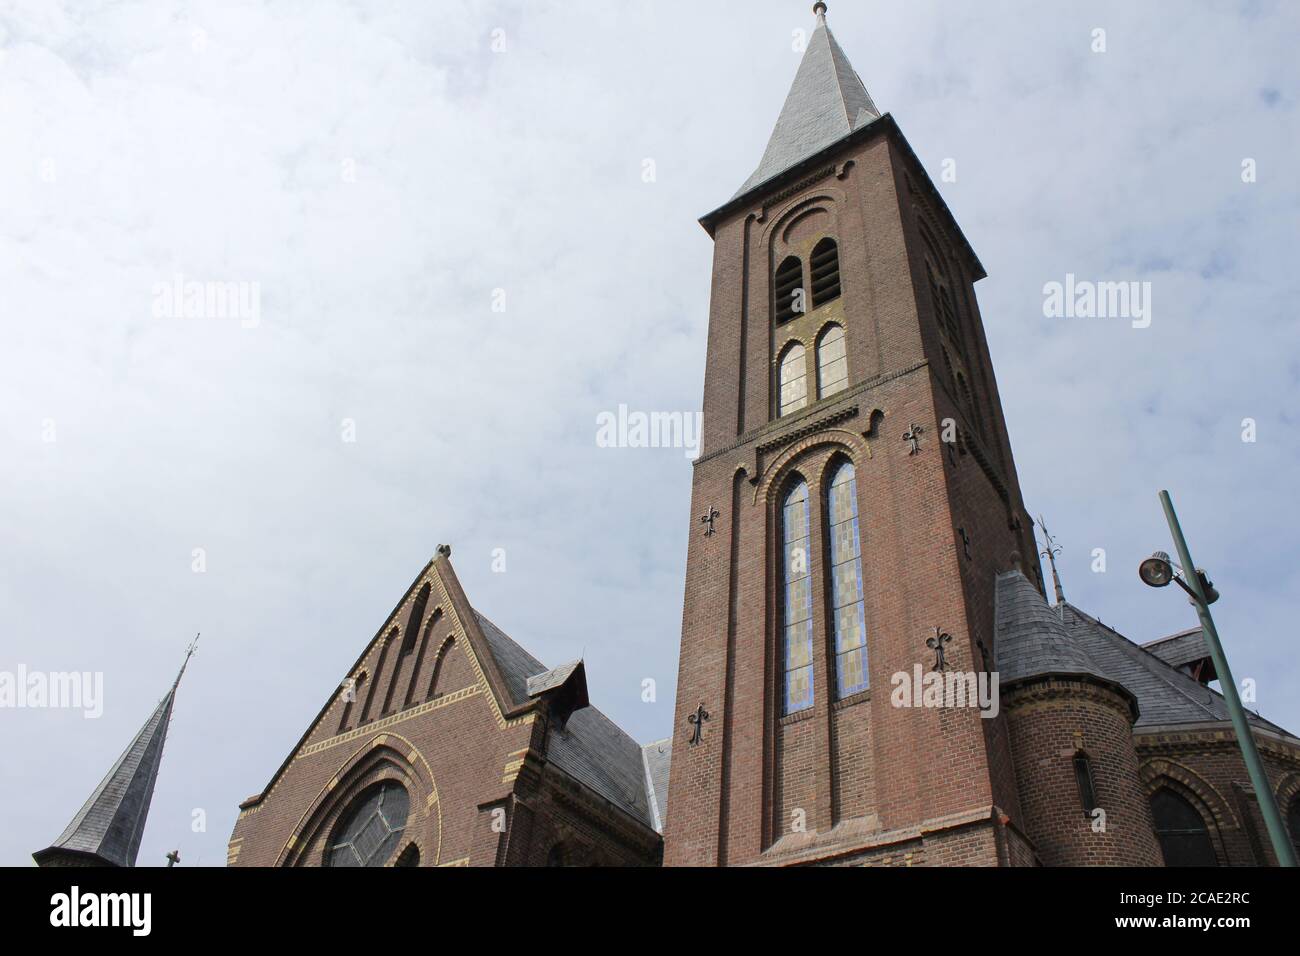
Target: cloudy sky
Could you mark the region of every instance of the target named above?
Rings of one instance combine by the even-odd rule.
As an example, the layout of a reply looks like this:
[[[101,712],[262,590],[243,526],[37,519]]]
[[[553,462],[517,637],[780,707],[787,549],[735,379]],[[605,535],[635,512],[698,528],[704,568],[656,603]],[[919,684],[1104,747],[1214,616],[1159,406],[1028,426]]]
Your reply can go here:
[[[98,720],[67,710],[0,709],[0,864],[21,864],[54,839],[166,690],[195,631],[204,635],[180,693],[139,864],[179,847],[186,864],[220,865],[240,799],[259,791],[439,542],[451,542],[455,567],[475,605],[550,665],[586,654],[593,701],[643,742],[671,732],[689,509],[690,463],[682,449],[599,449],[595,421],[603,410],[696,411],[702,388],[711,245],[696,219],[728,198],[756,166],[798,62],[794,34],[814,24],[806,2],[96,2],[7,1],[0,15],[0,670],[103,672],[105,709]],[[991,275],[977,286],[1028,508],[1043,513],[1062,544],[1067,597],[1140,642],[1196,623],[1177,593],[1146,590],[1133,573],[1140,556],[1170,544],[1156,491],[1171,488],[1195,553],[1225,595],[1215,611],[1238,677],[1255,678],[1264,715],[1300,730],[1300,674],[1294,634],[1297,444],[1297,169],[1300,10],[1288,3],[839,2],[828,20],[880,107],[893,113],[935,179],[950,158],[958,175],[940,188]],[[1043,286],[1066,277],[1151,282],[1152,323],[1043,317]],[[258,290],[254,321],[160,314],[158,289],[180,277]],[[641,701],[643,679],[657,681],[657,702]],[[191,832],[193,810],[206,811],[206,832]]]

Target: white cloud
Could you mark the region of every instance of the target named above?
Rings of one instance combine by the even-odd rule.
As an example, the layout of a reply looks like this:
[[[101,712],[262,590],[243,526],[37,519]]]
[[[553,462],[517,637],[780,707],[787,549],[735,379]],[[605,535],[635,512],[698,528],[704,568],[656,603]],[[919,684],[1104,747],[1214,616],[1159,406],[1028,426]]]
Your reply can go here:
[[[24,824],[0,838],[0,859],[16,863],[57,833],[165,688],[193,631],[206,633],[183,688],[141,862],[181,844],[219,864],[238,802],[264,782],[437,543],[451,541],[457,569],[479,607],[548,663],[587,653],[594,700],[643,741],[670,732],[689,502],[689,465],[678,451],[597,450],[595,414],[619,406],[688,411],[700,404],[711,246],[694,219],[723,202],[756,165],[797,63],[789,35],[811,16],[786,4],[386,4],[40,4],[0,6],[0,382],[1,614],[7,661],[106,672],[106,713],[95,725],[31,711],[0,717],[0,742],[17,768],[5,808]],[[1265,92],[1295,90],[1294,11],[1281,4],[1183,14],[1173,4],[1090,5],[1086,13],[1010,3],[978,6],[908,4],[905,11],[833,5],[830,23],[881,107],[893,111],[931,172],[954,156],[960,177],[942,190],[991,274],[978,288],[1028,506],[1044,512],[1063,544],[1067,594],[1138,640],[1191,625],[1191,610],[1136,584],[1138,556],[1168,541],[1154,491],[1173,489],[1194,547],[1224,593],[1219,620],[1240,675],[1258,677],[1266,715],[1300,727],[1295,701],[1279,699],[1300,675],[1278,646],[1289,628],[1287,567],[1296,397],[1294,97]],[[1151,329],[1041,318],[1041,286],[1067,273],[1153,281],[1156,299]],[[152,287],[176,275],[260,284],[262,324],[152,318]],[[1237,427],[1245,415],[1260,420],[1260,442],[1242,446]],[[210,831],[199,840],[188,830],[191,807],[207,808]],[[1108,575],[1088,572],[1091,547],[1108,547]],[[1088,52],[1089,30],[1107,27],[1109,53]],[[1259,183],[1240,183],[1241,157],[1258,159]],[[640,680],[657,679],[659,704],[640,703]],[[490,573],[493,547],[508,548],[508,574]],[[208,573],[190,573],[192,548],[207,549]],[[356,420],[357,443],[340,442],[342,419]],[[643,159],[656,161],[657,183],[641,182]],[[491,52],[492,30],[505,30],[506,53]],[[491,311],[495,288],[506,290],[507,311]]]

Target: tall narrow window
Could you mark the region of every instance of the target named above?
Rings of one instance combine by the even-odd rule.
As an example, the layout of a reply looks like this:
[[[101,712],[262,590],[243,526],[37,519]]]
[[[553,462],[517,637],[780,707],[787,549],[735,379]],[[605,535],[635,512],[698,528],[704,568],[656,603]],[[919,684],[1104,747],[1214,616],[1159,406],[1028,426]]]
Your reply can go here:
[[[845,389],[848,384],[848,373],[844,329],[838,325],[831,325],[820,337],[817,347],[818,379],[818,399],[823,398]]]
[[[775,323],[780,324],[790,320],[806,311],[803,287],[802,262],[799,258],[792,256],[782,261],[776,272],[774,285],[775,305]]]
[[[784,668],[784,712],[788,714],[811,707],[813,703],[813,635],[811,555],[811,521],[808,485],[800,480],[788,493],[784,501],[782,521],[784,545],[782,567],[784,581],[783,636]]]
[[[780,393],[779,416],[784,416],[805,407],[808,401],[806,351],[802,344],[795,343],[785,353],[780,362]]]
[[[1180,795],[1165,787],[1155,792],[1150,801],[1155,831],[1162,850],[1166,866],[1218,866],[1218,861],[1204,819],[1199,811]]]
[[[1096,795],[1095,783],[1090,758],[1086,753],[1081,751],[1076,753],[1073,759],[1074,772],[1084,814],[1090,817],[1099,804]]]
[[[828,237],[821,240],[814,249],[810,260],[812,303],[814,308],[839,297],[841,291],[840,284],[840,275],[837,246],[834,240]]]
[[[867,651],[855,471],[852,463],[844,462],[834,474],[827,497],[833,633],[836,658],[837,696],[843,698],[868,689]]]

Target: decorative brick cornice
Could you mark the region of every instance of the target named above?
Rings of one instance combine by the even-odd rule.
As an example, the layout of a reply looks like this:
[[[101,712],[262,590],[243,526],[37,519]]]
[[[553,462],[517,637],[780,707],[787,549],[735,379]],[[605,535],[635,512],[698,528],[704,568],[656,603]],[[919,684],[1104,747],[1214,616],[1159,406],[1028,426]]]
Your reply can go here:
[[[812,419],[813,430],[822,426],[820,416],[829,413],[834,416],[840,412],[838,405],[899,378],[912,374],[929,365],[928,360],[922,360],[904,368],[868,379],[832,397],[820,400],[799,413],[774,420],[747,432],[730,444],[701,456],[693,462],[696,467],[713,459],[732,452],[757,440],[759,444],[755,450],[766,449],[797,440],[798,434],[792,434],[787,437],[787,433],[803,433],[803,429],[811,424],[806,419]],[[860,409],[854,404],[850,415],[837,421],[850,420]]]
[[[815,863],[820,864],[830,863],[874,851],[892,850],[887,856],[864,864],[889,865],[886,860],[896,859],[900,865],[910,865],[905,862],[907,856],[912,856],[912,865],[924,861],[924,840],[959,830],[982,825],[994,826],[1007,815],[994,806],[985,806],[969,811],[932,819],[910,827],[882,830],[875,815],[842,822],[826,833],[813,833],[796,840],[787,837],[763,853],[752,866],[786,866]],[[781,845],[790,840],[788,850]]]
[[[485,687],[480,683],[452,693],[443,695],[384,718],[302,748],[296,753],[295,758],[307,757],[355,739],[372,734],[427,712],[438,709],[485,692]]]
[[[1138,718],[1137,700],[1125,687],[1103,678],[1080,674],[1043,674],[1001,683],[1001,702],[1003,710],[1009,713],[1014,710],[1019,714],[1028,714],[1038,710],[1054,707],[1066,701],[1086,700],[1123,712],[1131,723]]]

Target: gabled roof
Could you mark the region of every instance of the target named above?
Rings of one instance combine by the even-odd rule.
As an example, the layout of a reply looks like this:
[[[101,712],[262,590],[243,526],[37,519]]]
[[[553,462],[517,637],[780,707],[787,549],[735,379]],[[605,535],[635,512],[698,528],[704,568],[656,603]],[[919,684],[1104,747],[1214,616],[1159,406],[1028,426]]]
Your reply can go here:
[[[1036,676],[1075,675],[1105,680],[1126,690],[1137,702],[1136,728],[1230,721],[1226,705],[1221,695],[1067,602],[1050,608],[1042,594],[1018,570],[998,575],[996,586],[997,667],[1002,685]],[[1248,711],[1250,723],[1275,733],[1292,736],[1284,729]]]
[[[1142,648],[1174,667],[1179,668],[1204,660],[1210,656],[1202,630],[1199,626],[1194,628],[1141,644]]]
[[[580,706],[549,733],[547,759],[583,786],[622,809],[642,824],[653,827],[640,746],[605,715],[586,701],[585,667],[580,660],[549,670],[486,617],[472,607],[450,562],[450,548],[440,546],[436,557],[425,565],[348,671],[351,675],[361,669],[379,639],[389,631],[398,613],[432,572],[445,589],[450,607],[484,673],[492,697],[506,718],[523,715],[542,705],[541,697],[548,694],[572,688],[574,699],[561,706]],[[247,810],[264,800],[321,723],[337,695],[332,694],[260,793],[250,796],[239,806]]]
[[[824,12],[819,12],[816,25],[759,166],[732,198],[738,197],[847,136],[881,116],[861,80],[826,24]]]
[[[167,731],[180,678],[180,674],[137,734],[56,841],[45,849],[32,854],[38,864],[64,856],[81,857],[87,864],[126,867],[135,866],[160,765]]]
[[[1137,722],[1137,727],[1231,720],[1226,705],[1221,695],[1089,615],[1067,603],[1063,605],[1065,622],[1070,634],[1108,672],[1138,696],[1142,712]],[[1289,731],[1247,710],[1248,721],[1257,726],[1289,736]]]
[[[573,712],[563,729],[555,728],[548,738],[546,757],[569,776],[625,811],[641,823],[653,827],[654,822],[649,800],[641,746],[598,709],[588,706]],[[548,669],[485,616],[474,610],[474,615],[510,694],[517,701],[529,700],[529,680],[548,673]]]

